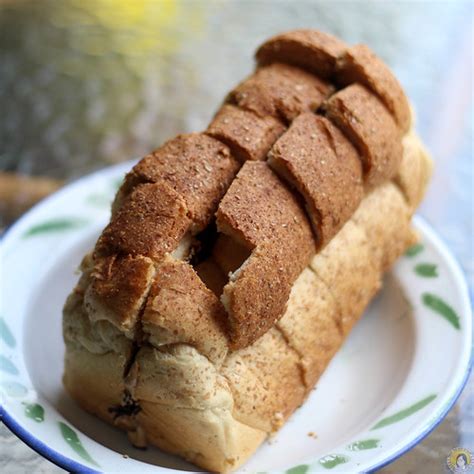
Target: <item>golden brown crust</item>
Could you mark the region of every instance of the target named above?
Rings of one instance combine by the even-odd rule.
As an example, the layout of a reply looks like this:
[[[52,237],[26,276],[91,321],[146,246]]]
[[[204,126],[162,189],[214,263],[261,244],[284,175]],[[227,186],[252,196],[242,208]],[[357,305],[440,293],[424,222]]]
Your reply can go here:
[[[411,231],[410,222],[412,211],[398,187],[393,182],[388,182],[376,188],[365,197],[365,205],[359,207],[352,219],[359,227],[363,228],[370,246],[370,251],[382,272],[387,270],[406,249],[417,241],[416,235]]]
[[[67,345],[66,350],[63,383],[68,393],[82,408],[105,421],[113,426],[115,416],[110,408],[121,406],[124,389],[123,374],[128,360],[126,355],[122,353],[108,352],[104,354],[95,354],[84,348]]]
[[[341,316],[339,309],[327,286],[312,272],[310,268],[306,268],[299,276],[292,288],[286,313],[276,324],[299,355],[307,393],[312,389],[331,359],[342,343],[342,337],[339,327]]]
[[[122,199],[129,194],[137,184],[150,183],[164,183],[176,191],[186,205],[188,216],[193,223],[194,232],[206,228],[220,200],[240,167],[239,163],[232,157],[228,148],[220,142],[202,133],[195,133],[185,135],[179,135],[142,159],[127,175],[118,196]],[[119,203],[114,207],[120,207]]]
[[[292,285],[298,274],[298,270],[295,264],[289,259],[290,255],[271,242],[267,242],[258,246],[252,253],[250,257],[238,271],[236,276],[223,288],[223,299],[228,314],[232,349],[244,348],[251,345],[261,336],[267,332],[284,313]],[[307,262],[303,263],[300,258],[300,263],[303,269]]]
[[[363,196],[362,168],[357,152],[340,131],[328,119],[306,112],[295,119],[288,131],[278,140],[270,152],[269,164],[277,173],[297,189],[303,195],[317,238],[318,246],[323,247],[339,230],[355,211]]]
[[[216,295],[206,287],[194,270],[188,263],[167,258],[159,267],[149,294],[142,320],[143,330],[148,336],[149,341],[156,347],[178,343],[185,343],[193,346],[217,365],[221,362],[227,353],[228,345],[225,328],[226,316],[224,308]]]
[[[393,119],[385,107],[376,96],[363,86],[359,84],[354,84],[334,94],[324,105],[326,116],[333,121],[352,142],[358,150],[363,160],[365,171],[365,177],[367,184],[371,187],[394,177],[399,167],[402,155],[401,134]]]
[[[178,193],[165,183],[137,185],[133,191],[124,200],[122,205],[112,217],[111,221],[104,230],[97,243],[94,254],[96,257],[117,255],[146,256],[155,261],[160,261],[166,253],[170,253],[178,247],[180,241],[190,226],[190,222],[187,216],[187,208],[184,201]]]
[[[305,111],[317,108],[332,86],[299,68],[276,62],[278,55],[290,53],[299,65],[313,71],[334,69],[337,57],[346,58],[338,63],[341,71],[350,70],[346,46],[340,41],[322,33],[299,30],[270,39],[257,53],[260,63],[269,62],[230,94],[229,100],[238,106],[225,104],[217,114],[206,133],[178,136],[144,159],[129,173],[118,195],[112,221],[97,243],[95,257],[119,255],[148,256],[158,265],[169,252],[178,257],[177,250],[188,232],[194,233],[206,227],[218,202],[231,182],[239,165],[231,156],[226,142],[240,160],[259,160],[265,158],[269,149],[285,129],[279,119],[290,121],[298,115],[293,126],[275,144],[269,164],[304,196],[320,247],[326,245],[357,207],[362,195],[360,164],[355,150],[337,129],[326,119]],[[248,180],[241,187],[242,179],[236,179],[221,203],[217,216],[220,230],[233,238],[245,250],[244,255],[220,252],[219,240],[213,253],[216,262],[225,273],[236,270],[246,259],[246,252],[264,244],[222,291],[229,311],[234,347],[249,344],[282,315],[292,284],[313,251],[314,239],[308,236],[306,219],[296,199],[264,165],[247,169],[238,175]],[[390,116],[381,103],[362,86],[354,85],[339,92],[326,102],[327,113],[362,151],[368,185],[372,186],[393,175],[397,166],[397,144],[400,138],[393,130]],[[263,279],[272,274],[273,282],[257,299],[258,279]],[[222,287],[222,278],[208,280],[218,294]],[[276,299],[270,293],[277,282],[282,290]],[[280,267],[289,269],[284,272],[276,271]],[[237,257],[230,262],[229,255]]]
[[[384,246],[383,240],[371,243],[363,229],[350,220],[346,223],[333,240],[319,253],[314,256],[310,264],[310,268],[324,284],[335,300],[339,315],[336,321],[340,332],[344,338],[348,334],[353,325],[363,313],[366,306],[381,286],[380,273],[380,267],[378,256],[373,253],[373,246],[378,245]],[[370,209],[365,199],[356,213],[368,215],[372,212],[377,212],[373,208],[374,202],[369,201]],[[400,223],[402,231],[407,223]]]
[[[278,120],[270,116],[262,118],[249,111],[243,110],[233,105],[225,104],[219,110],[210,124],[206,132],[209,135],[219,140],[230,148],[234,156],[243,162],[247,160],[264,160],[268,151],[279,136],[284,132],[285,128],[283,124]]]
[[[234,418],[235,404],[226,379],[219,372],[213,364],[192,347],[182,344],[178,344],[158,350],[148,347],[141,348],[135,360],[138,375],[136,385],[132,392],[134,397],[139,401],[142,409],[137,416],[138,423],[146,432],[152,442],[163,448],[177,453],[202,467],[220,472],[227,472],[241,465],[266,437],[266,432],[245,425]]]
[[[220,372],[228,382],[234,401],[234,415],[237,420],[251,427],[269,433],[277,431],[284,423],[295,409],[302,404],[305,396],[305,387],[300,372],[298,355],[289,348],[285,340],[276,328],[272,328],[251,346],[230,354],[221,368]],[[277,367],[278,377],[274,376]]]
[[[422,142],[412,130],[411,132],[405,135],[403,139],[403,155],[400,167],[394,181],[399,186],[413,213],[421,202],[425,193],[432,173],[433,164],[431,159]]]
[[[343,54],[347,47],[345,43],[339,39],[329,34],[313,30],[303,30],[295,30],[280,34],[271,38],[261,45],[256,53],[257,63],[261,66],[276,62],[285,63],[300,67],[324,79],[331,78],[335,70],[336,62],[337,58]]]
[[[314,252],[314,242],[309,224],[305,214],[295,196],[270,168],[267,163],[259,162],[247,162],[241,169],[219,205],[216,215],[218,229],[248,247],[252,248],[263,242],[270,241],[279,246],[289,246],[301,249],[305,256],[310,248]],[[299,260],[296,254],[294,260]]]
[[[137,417],[139,425],[145,430],[148,442],[167,452],[178,455],[207,471],[225,473],[235,470],[249,458],[267,437],[265,432],[250,427],[234,419],[231,410],[221,410],[217,411],[177,407],[172,408],[160,404],[144,401],[142,405],[142,409]]]
[[[227,97],[227,102],[238,106],[243,109],[253,112],[260,117],[271,116],[286,123],[290,122],[303,112],[315,111],[330,94],[334,90],[331,85],[315,76],[301,69],[288,65],[276,63],[258,69],[255,73],[237,86]]]
[[[239,270],[224,289],[224,295],[227,305],[233,348],[244,347],[250,344],[267,331],[284,312],[292,284],[298,275],[307,264],[315,249],[315,244],[309,223],[296,198],[271,170],[266,163],[248,162],[241,169],[219,206],[217,213],[217,221],[218,229],[248,248],[254,248],[251,256]]]
[[[149,258],[140,256],[134,257],[130,256],[118,257],[114,255],[109,257],[97,258],[94,262],[94,266],[89,279],[89,285],[85,292],[84,299],[84,304],[89,317],[93,321],[105,319],[123,331],[133,333],[135,325],[151,284],[155,271],[153,263]]]
[[[411,115],[408,101],[402,88],[399,82],[387,66],[366,45],[360,44],[348,48],[345,52],[338,60],[335,78],[340,85],[346,85],[354,83],[361,83],[377,94],[380,99],[391,113],[403,133],[407,132],[410,126],[411,119]]]

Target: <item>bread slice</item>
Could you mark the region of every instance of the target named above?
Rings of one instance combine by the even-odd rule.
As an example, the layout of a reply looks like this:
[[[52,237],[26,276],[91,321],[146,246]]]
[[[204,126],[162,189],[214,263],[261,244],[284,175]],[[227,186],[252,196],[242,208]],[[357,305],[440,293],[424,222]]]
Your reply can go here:
[[[334,90],[333,86],[317,77],[299,68],[285,64],[275,63],[260,68],[228,94],[226,101],[241,108],[252,112],[261,117],[271,116],[288,124],[303,112],[316,111],[323,102]]]
[[[364,194],[361,162],[356,150],[335,125],[325,118],[311,113],[304,113],[295,119],[288,131],[275,144],[270,152],[268,161],[270,166],[302,195],[317,239],[317,244],[320,249],[326,245],[352,215],[357,208]]]
[[[285,131],[285,127],[280,120],[271,116],[266,116],[262,118],[250,111],[242,109],[230,104],[224,104],[219,110],[210,124],[207,130],[208,134],[228,145],[232,151],[233,155],[241,161],[252,160],[256,161],[265,159],[268,152],[272,145],[281,134]]]
[[[364,85],[375,92],[393,116],[398,125],[404,134],[409,130],[411,123],[411,115],[408,101],[399,82],[386,65],[365,45],[359,44],[349,48],[337,59],[336,74],[337,80],[339,84],[344,86],[354,83],[360,83]]]
[[[366,181],[370,187],[376,186],[386,180],[394,177],[398,170],[402,156],[401,134],[391,115],[380,100],[361,84],[353,84],[331,96],[324,106],[326,116],[335,123],[354,145],[358,150],[363,161]]]
[[[288,32],[277,35],[269,39],[257,50],[256,55],[257,62],[261,66],[277,62],[289,64],[300,67],[324,79],[330,79],[335,73],[337,59],[347,50],[347,45],[339,39],[329,34],[319,31],[302,29]]]

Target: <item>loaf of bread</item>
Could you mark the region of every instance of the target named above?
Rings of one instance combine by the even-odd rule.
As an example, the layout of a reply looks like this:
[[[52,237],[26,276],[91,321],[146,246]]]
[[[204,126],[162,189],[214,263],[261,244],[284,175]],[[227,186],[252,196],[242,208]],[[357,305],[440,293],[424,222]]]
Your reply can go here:
[[[127,174],[113,204],[111,221],[81,265],[82,276],[64,306],[63,327],[66,346],[64,386],[83,409],[128,432],[132,444],[141,447],[151,444],[182,457],[209,471],[228,472],[241,466],[268,436],[278,430],[303,402],[380,287],[384,273],[417,238],[409,222],[424,193],[431,173],[431,160],[416,135],[408,102],[398,82],[386,66],[366,46],[349,46],[337,38],[316,31],[298,30],[272,37],[257,50],[257,71],[230,92],[206,131],[175,137],[144,158]]]

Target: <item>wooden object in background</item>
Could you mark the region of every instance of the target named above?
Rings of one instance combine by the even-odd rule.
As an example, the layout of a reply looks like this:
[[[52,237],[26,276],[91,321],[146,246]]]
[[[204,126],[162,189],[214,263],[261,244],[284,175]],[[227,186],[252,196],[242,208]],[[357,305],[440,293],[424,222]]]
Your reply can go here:
[[[0,222],[2,227],[10,223],[40,200],[60,188],[64,183],[59,180],[43,177],[35,177],[6,172],[0,172]]]

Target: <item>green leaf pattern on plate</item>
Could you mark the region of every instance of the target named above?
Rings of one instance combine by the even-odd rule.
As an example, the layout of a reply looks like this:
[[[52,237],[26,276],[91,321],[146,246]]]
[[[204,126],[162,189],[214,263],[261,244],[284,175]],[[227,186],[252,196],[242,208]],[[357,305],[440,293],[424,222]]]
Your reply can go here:
[[[88,221],[84,219],[78,218],[57,218],[59,219],[54,219],[43,222],[32,227],[27,231],[23,235],[24,238],[35,236],[39,234],[49,233],[54,232],[60,232],[82,227],[88,223]]]
[[[381,428],[400,421],[404,419],[425,407],[430,403],[436,398],[436,394],[432,394],[412,405],[398,412],[379,421],[372,429],[373,430]]]
[[[0,355],[0,370],[4,372],[6,372],[12,375],[18,375],[19,373],[18,369],[17,368],[9,359],[2,355]]]
[[[437,266],[436,264],[426,263],[421,263],[417,265],[416,265],[414,269],[416,273],[420,276],[430,278],[434,278],[439,276],[437,272]]]
[[[426,306],[443,317],[457,329],[460,329],[460,325],[459,318],[457,314],[451,306],[446,303],[443,299],[436,295],[431,293],[426,292],[422,294],[422,300],[425,306]]]
[[[16,341],[8,326],[2,317],[0,317],[0,336],[7,345],[12,348],[16,346]]]
[[[349,461],[349,460],[350,459],[345,456],[338,454],[332,454],[325,456],[319,460],[320,465],[324,467],[326,469],[331,469],[337,466],[338,465],[343,464]]]
[[[83,459],[93,465],[99,466],[85,449],[75,431],[66,424],[62,422],[58,422],[61,432],[64,439],[75,452]]]
[[[424,247],[421,243],[417,243],[411,247],[405,252],[405,256],[409,257],[413,257],[417,255],[423,251]]]
[[[381,440],[377,439],[365,439],[367,440],[363,440],[355,442],[350,444],[347,448],[352,451],[357,451],[370,449],[377,448]]]
[[[43,422],[44,420],[44,409],[40,404],[34,403],[36,404],[25,404],[25,415],[30,418],[38,422]]]
[[[12,381],[5,380],[0,382],[0,386],[8,396],[18,398],[25,396],[28,392],[28,390],[25,386],[20,383],[13,381]]]
[[[107,194],[103,194],[95,193],[97,194],[92,194],[88,196],[87,195],[86,201],[87,203],[97,207],[109,207],[111,204],[113,198],[109,195]]]
[[[306,474],[309,468],[309,466],[307,465],[298,465],[286,471],[286,474]]]

